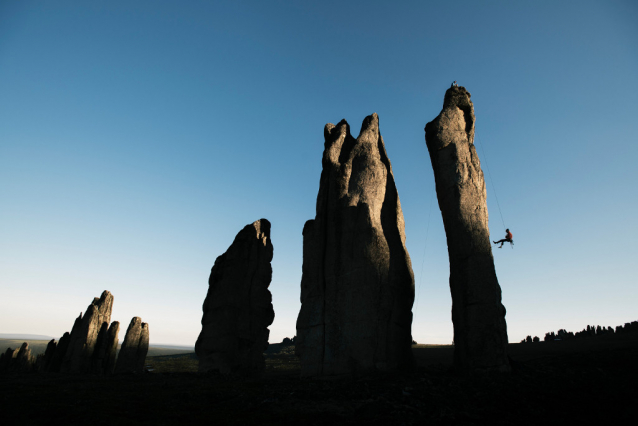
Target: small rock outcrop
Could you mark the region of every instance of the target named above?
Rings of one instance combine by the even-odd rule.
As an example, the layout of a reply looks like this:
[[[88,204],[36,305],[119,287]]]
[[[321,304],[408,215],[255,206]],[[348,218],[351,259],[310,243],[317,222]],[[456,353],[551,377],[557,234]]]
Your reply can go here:
[[[53,338],[47,345],[47,346],[38,367],[39,371],[43,372],[50,371],[52,363],[57,346],[57,342]]]
[[[265,366],[263,352],[268,348],[269,326],[275,320],[271,294],[268,288],[272,279],[272,269],[273,247],[270,236],[270,222],[264,218],[242,228],[226,252],[217,258],[211,271],[207,295],[203,305],[202,329],[195,346],[200,372],[217,371],[223,374],[235,373],[244,374],[255,374],[261,372]]]
[[[9,371],[13,369],[15,361],[19,352],[19,348],[13,349],[7,347],[6,351],[0,354],[0,371]]]
[[[52,354],[49,351],[49,356],[52,357],[50,361],[46,360],[44,364],[49,366],[44,371],[59,373],[61,370],[62,364],[69,344],[70,338],[70,333],[66,331],[59,340],[55,349]]]
[[[115,365],[115,374],[136,373],[142,373],[144,370],[144,365],[149,345],[149,329],[147,323],[143,323],[140,317],[133,317],[129,325]],[[117,330],[113,333],[117,336]],[[117,342],[114,346],[117,347]],[[116,326],[119,328],[119,324]]]
[[[485,183],[478,156],[474,146],[474,129],[475,117],[470,94],[464,87],[456,86],[447,90],[442,111],[436,118],[425,126],[425,137],[435,177],[437,195],[446,233],[450,265],[450,286],[453,304],[452,309],[455,348],[454,361],[457,368],[468,371],[481,370],[510,371],[506,350],[508,342],[505,317],[505,309],[501,302],[501,290],[496,276],[489,234]]]
[[[0,355],[0,372],[8,371],[17,372],[29,372],[36,371],[36,357],[32,354],[27,342],[24,342],[21,347],[14,350],[10,348]]]
[[[115,321],[109,325],[105,322],[103,323],[96,342],[91,361],[91,372],[100,375],[113,373],[115,365],[116,356],[117,352],[119,328],[119,322]]]
[[[84,315],[81,314],[76,320],[70,335],[69,343],[61,367],[61,372],[76,373],[86,373],[91,371],[91,361],[100,330],[103,323],[109,324],[110,320],[113,303],[113,297],[110,292],[104,291],[99,299],[94,297],[93,302],[89,305]]]
[[[352,138],[348,124],[344,119],[336,125],[326,124],[324,131],[325,142],[315,220],[306,221],[303,231],[303,274],[301,284],[301,308],[297,321],[296,351],[301,363],[301,375],[305,377],[350,374],[377,370],[386,371],[411,367],[413,363],[411,348],[412,307],[414,299],[414,280],[410,258],[405,245],[404,220],[390,162],[380,133],[377,113],[364,118],[358,139]]]

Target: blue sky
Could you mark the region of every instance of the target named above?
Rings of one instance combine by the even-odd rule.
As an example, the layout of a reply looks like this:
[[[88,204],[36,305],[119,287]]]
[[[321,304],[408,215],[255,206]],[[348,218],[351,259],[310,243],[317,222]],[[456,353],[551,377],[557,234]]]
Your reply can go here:
[[[299,304],[303,223],[314,216],[320,174],[324,124],[347,119],[356,137],[364,116],[377,112],[405,216],[407,240],[417,286],[413,335],[421,343],[450,343],[452,338],[447,247],[422,128],[440,113],[445,91],[454,79],[471,92],[477,118],[477,147],[486,176],[492,238],[505,234],[496,200],[517,244],[494,252],[511,342],[561,328],[577,331],[589,324],[612,326],[637,319],[638,290],[635,277],[638,138],[638,4],[632,1],[440,2],[336,2],[234,1],[230,2],[108,1],[0,2],[0,332],[62,335],[93,298],[107,288],[115,297],[113,318],[126,325],[134,315],[149,323],[151,343],[195,344],[210,268],[243,226],[263,217],[271,221],[274,250],[272,291],[276,317],[271,329],[271,343],[294,334]]]

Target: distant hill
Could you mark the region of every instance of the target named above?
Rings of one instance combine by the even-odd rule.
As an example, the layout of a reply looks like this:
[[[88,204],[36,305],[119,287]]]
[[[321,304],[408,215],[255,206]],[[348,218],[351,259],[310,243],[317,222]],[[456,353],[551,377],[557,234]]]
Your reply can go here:
[[[194,352],[195,349],[194,346],[177,345],[169,344],[164,344],[160,343],[156,344],[151,342],[150,347],[166,349],[184,350],[187,351]]]
[[[0,339],[19,340],[27,341],[30,340],[45,340],[49,341],[55,337],[42,335],[30,334],[25,334],[17,333],[13,334],[7,333],[0,333]]]

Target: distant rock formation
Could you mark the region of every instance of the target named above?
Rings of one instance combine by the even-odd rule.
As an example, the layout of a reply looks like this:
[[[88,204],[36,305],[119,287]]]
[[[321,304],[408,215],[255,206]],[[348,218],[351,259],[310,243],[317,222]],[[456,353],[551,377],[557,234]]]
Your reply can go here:
[[[7,348],[5,352],[0,354],[0,371],[10,371],[13,367],[15,361],[14,360],[17,356],[19,352],[19,348],[13,349]]]
[[[268,326],[275,320],[271,294],[268,288],[272,278],[272,266],[273,248],[270,236],[271,225],[267,219],[261,219],[243,228],[237,235],[227,251],[216,259],[209,280],[209,288],[203,307],[202,329],[195,346],[200,372],[218,371],[224,374],[234,373],[253,374],[261,372],[265,367],[263,353],[267,348],[269,333]]]
[[[18,371],[28,372],[33,370],[35,365],[36,357],[32,354],[27,342],[24,342],[21,346],[18,353],[16,358]]]
[[[140,317],[133,317],[128,328],[118,356],[115,365],[115,374],[132,373],[142,373],[144,370],[144,365],[149,345],[149,331],[148,324],[142,322]],[[113,334],[109,330],[109,335]],[[113,332],[117,335],[117,331]],[[119,328],[119,324],[116,326]]]
[[[44,353],[37,357],[33,357],[26,342],[18,349],[0,354],[0,372],[4,370],[74,373],[90,373],[98,375],[112,374],[116,367],[116,359],[118,343],[119,321],[110,322],[113,300],[111,293],[105,290],[99,298],[95,298],[88,307],[84,315],[80,314],[74,323],[71,333],[65,332],[57,344],[54,338],[49,342]],[[117,372],[142,372],[149,344],[149,329],[147,323],[142,323],[140,317],[133,317],[117,360]]]
[[[404,220],[390,162],[380,133],[377,113],[364,118],[358,139],[351,137],[348,123],[344,120],[336,125],[328,124],[324,128],[325,145],[315,219],[307,221],[303,230],[303,274],[301,284],[301,308],[297,322],[296,352],[300,359],[303,377],[350,374],[375,370],[385,371],[411,367],[413,363],[411,348],[412,307],[414,298],[414,280],[410,258],[405,245]]]
[[[31,351],[27,342],[24,342],[21,347],[14,350],[8,347],[4,353],[0,354],[0,372],[4,371],[23,372],[30,372],[35,370],[36,366],[36,357],[32,355]]]
[[[434,172],[437,195],[446,233],[450,265],[450,285],[453,303],[452,312],[455,348],[454,362],[456,367],[464,371],[485,370],[510,371],[506,349],[508,341],[505,317],[505,309],[501,302],[501,291],[496,275],[489,236],[485,181],[474,145],[474,129],[475,117],[470,94],[464,87],[456,86],[447,90],[442,111],[436,118],[425,126],[425,137]]]
[[[83,317],[82,314],[77,318],[70,335],[69,343],[61,367],[61,372],[76,373],[86,373],[91,371],[91,361],[100,330],[103,323],[109,324],[110,320],[113,303],[113,297],[110,292],[104,291],[99,299],[94,298],[93,302],[89,305]]]

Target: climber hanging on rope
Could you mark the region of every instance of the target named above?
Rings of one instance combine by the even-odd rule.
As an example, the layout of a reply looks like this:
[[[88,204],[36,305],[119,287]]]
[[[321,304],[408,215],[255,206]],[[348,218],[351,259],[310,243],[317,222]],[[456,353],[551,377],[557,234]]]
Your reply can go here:
[[[495,242],[492,243],[497,244],[502,244],[497,248],[502,248],[503,244],[506,242],[508,242],[513,245],[513,236],[509,229],[506,229],[506,234],[505,238]]]

